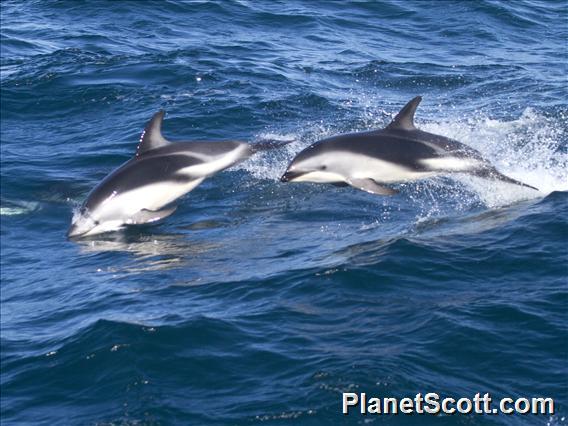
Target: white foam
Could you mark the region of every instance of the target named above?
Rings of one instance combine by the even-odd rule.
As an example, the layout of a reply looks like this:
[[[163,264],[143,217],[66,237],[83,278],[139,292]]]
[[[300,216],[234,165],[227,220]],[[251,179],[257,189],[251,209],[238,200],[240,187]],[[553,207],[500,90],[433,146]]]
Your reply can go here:
[[[257,135],[257,140],[273,140],[285,142],[291,140],[295,141],[285,145],[281,148],[257,153],[252,158],[236,167],[236,169],[246,170],[257,179],[264,179],[278,181],[284,172],[290,160],[300,151],[305,147],[300,134],[295,134],[289,133],[283,134],[272,132],[267,132]]]
[[[496,207],[527,199],[540,197],[554,191],[568,191],[568,155],[559,151],[563,135],[563,124],[536,112],[531,108],[526,108],[519,118],[511,121],[502,121],[481,116],[476,116],[465,121],[456,120],[422,124],[421,129],[446,136],[457,140],[480,151],[500,172],[510,177],[538,188],[538,192],[527,188],[496,181],[461,176],[457,178],[471,187],[488,207]]]
[[[415,196],[422,197],[435,198],[437,194],[425,194],[424,190],[431,190],[439,185],[457,198],[459,203],[465,206],[480,201],[491,208],[507,205],[520,201],[544,196],[554,191],[568,191],[568,155],[560,150],[562,140],[566,138],[565,130],[567,117],[561,116],[559,122],[527,107],[518,119],[508,120],[500,120],[489,118],[483,114],[475,113],[469,118],[446,118],[440,121],[417,124],[420,129],[455,139],[481,152],[501,173],[532,186],[537,187],[540,191],[533,190],[499,181],[477,178],[467,175],[451,175],[452,178],[464,184],[476,194],[469,194],[454,181],[455,188],[447,188],[447,183],[432,182],[428,185],[423,185],[418,182],[410,183],[423,193],[419,194],[413,191]],[[258,139],[293,139],[298,140],[280,149],[266,152],[256,156],[239,167],[259,179],[278,180],[293,157],[299,152],[313,142],[331,135],[346,132],[333,127],[337,121],[332,118],[327,122],[309,122],[300,126],[301,130],[296,133],[265,133],[258,135]],[[376,109],[374,121],[368,108],[364,108],[363,117],[366,126],[370,129],[382,128],[385,124],[385,112]],[[357,132],[362,129],[350,129]]]

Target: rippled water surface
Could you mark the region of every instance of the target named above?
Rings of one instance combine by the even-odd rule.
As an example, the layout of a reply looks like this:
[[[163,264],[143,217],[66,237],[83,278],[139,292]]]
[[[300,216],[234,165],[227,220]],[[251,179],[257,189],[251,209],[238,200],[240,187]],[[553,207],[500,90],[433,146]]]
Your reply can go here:
[[[411,1],[303,2],[299,1],[125,2],[49,1],[1,2],[1,424],[352,424],[369,422],[403,424],[564,424],[568,411],[568,225],[568,125],[567,76],[568,4],[564,1]],[[167,111],[163,132],[171,139],[296,139],[283,149],[264,153],[211,178],[180,200],[177,212],[161,223],[70,242],[64,237],[72,216],[91,188],[133,154],[144,123],[161,107]],[[283,184],[278,179],[295,153],[319,139],[336,134],[384,127],[403,104],[418,94],[424,98],[415,118],[420,128],[460,140],[483,153],[503,173],[540,188],[540,192],[462,176],[438,178],[399,185],[400,194],[383,198],[352,189],[313,184]],[[458,398],[488,392],[495,398],[546,396],[556,399],[554,416],[342,416],[341,394],[348,391],[400,398],[430,391]]]

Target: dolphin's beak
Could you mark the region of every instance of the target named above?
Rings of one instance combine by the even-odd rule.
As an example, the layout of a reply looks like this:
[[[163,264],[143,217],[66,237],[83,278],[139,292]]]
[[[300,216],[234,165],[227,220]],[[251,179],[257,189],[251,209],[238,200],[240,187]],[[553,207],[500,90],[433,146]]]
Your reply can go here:
[[[67,232],[67,238],[71,238],[79,234],[76,232],[78,231],[77,227],[75,224],[71,224]]]
[[[79,228],[76,223],[72,223],[67,232],[67,238],[71,238],[79,236],[85,233],[84,231]]]
[[[296,179],[306,173],[301,172],[295,172],[288,170],[282,175],[282,176],[280,179],[281,182],[290,182]]]

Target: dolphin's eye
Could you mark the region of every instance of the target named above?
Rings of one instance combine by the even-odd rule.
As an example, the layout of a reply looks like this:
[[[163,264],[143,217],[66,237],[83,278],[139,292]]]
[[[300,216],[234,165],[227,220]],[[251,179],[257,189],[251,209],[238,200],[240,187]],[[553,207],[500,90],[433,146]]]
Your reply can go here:
[[[326,170],[327,168],[327,166],[326,165],[322,165],[321,167],[320,165],[320,170]]]
[[[97,227],[100,223],[100,221],[96,220],[95,219],[94,223]]]

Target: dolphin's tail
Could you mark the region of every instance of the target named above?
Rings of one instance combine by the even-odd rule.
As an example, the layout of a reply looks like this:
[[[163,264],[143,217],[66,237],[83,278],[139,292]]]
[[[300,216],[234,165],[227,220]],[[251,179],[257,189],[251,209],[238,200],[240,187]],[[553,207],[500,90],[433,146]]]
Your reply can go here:
[[[529,188],[534,190],[539,191],[539,189],[519,181],[511,178],[501,173],[494,168],[490,167],[475,171],[473,175],[481,177],[505,182]]]
[[[250,145],[253,153],[259,152],[276,149],[280,148],[289,144],[296,141],[294,139],[288,140],[266,139],[261,139],[261,140]]]

